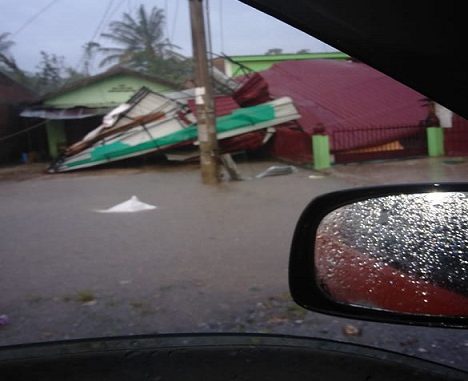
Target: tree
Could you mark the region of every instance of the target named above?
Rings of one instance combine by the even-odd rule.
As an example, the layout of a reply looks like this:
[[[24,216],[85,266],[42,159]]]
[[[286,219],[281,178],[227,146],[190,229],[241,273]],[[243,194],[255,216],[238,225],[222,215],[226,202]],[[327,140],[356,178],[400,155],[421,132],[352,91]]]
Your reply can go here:
[[[268,49],[265,54],[268,55],[275,55],[282,54],[283,52],[283,50],[279,48],[270,48],[272,49]]]
[[[109,32],[100,35],[116,45],[111,47],[100,47],[98,51],[106,57],[101,61],[100,66],[116,63],[150,74],[156,75],[180,83],[190,74],[192,65],[191,60],[173,51],[178,47],[173,44],[164,35],[165,16],[163,10],[153,7],[149,13],[145,8],[142,4],[134,15],[124,12],[121,21],[112,21],[109,26]]]
[[[55,54],[42,51],[40,53],[41,57],[41,61],[36,67],[37,71],[33,73],[21,70],[18,66],[14,58],[9,51],[12,46],[14,46],[14,42],[8,39],[10,33],[0,33],[0,69],[25,86],[35,91],[40,94],[55,90],[59,87],[68,82],[85,77],[73,68],[65,65],[64,58]]]
[[[9,33],[1,33],[0,36],[0,54],[7,54],[9,50],[14,44],[14,42],[9,40],[8,39]]]
[[[83,65],[84,75],[89,76],[92,69],[92,62],[94,58],[101,48],[100,44],[92,41],[90,41],[83,46],[83,59],[84,63]]]
[[[111,63],[126,63],[144,65],[152,61],[167,57],[175,46],[165,37],[163,30],[165,19],[163,10],[153,6],[149,15],[142,4],[138,9],[135,17],[127,13],[123,13],[122,21],[115,21],[111,22],[109,27],[110,33],[102,33],[101,36],[111,41],[117,45],[116,47],[100,48],[101,52],[108,55],[102,60],[101,65],[105,65]]]
[[[308,49],[301,49],[299,50],[298,50],[296,54],[305,54],[310,53],[310,50]]]
[[[37,87],[43,92],[48,92],[52,90],[61,86],[63,82],[62,75],[64,71],[63,57],[48,53],[44,51],[40,52],[41,57],[41,61],[37,67],[38,71],[36,75]]]
[[[40,52],[41,60],[37,67],[38,71],[34,75],[33,80],[34,88],[40,93],[45,93],[53,91],[70,82],[83,78],[85,76],[73,68],[65,65],[65,61],[63,56],[58,56],[55,54],[42,51]]]
[[[6,71],[10,72],[15,78],[21,82],[25,82],[25,74],[18,66],[13,56],[9,52],[10,48],[14,45],[14,42],[8,39],[10,34],[8,33],[0,33],[0,68],[6,69]]]

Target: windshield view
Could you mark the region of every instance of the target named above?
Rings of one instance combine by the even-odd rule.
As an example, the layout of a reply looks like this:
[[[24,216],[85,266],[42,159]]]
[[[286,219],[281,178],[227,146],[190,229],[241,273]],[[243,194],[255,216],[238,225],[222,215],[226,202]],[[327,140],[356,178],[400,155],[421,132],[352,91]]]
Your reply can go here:
[[[468,168],[468,121],[422,93],[404,85],[359,60],[237,0],[83,0],[0,0],[0,346],[89,338],[172,333],[254,333],[304,336],[372,346],[421,358],[468,371],[468,335],[465,330],[394,325],[348,319],[307,311],[292,301],[288,285],[289,252],[295,226],[306,205],[317,196],[346,188],[399,183],[465,181]],[[319,239],[322,276],[336,276],[325,291],[340,302],[389,308],[378,299],[363,300],[354,288],[340,289],[339,281],[363,272],[339,260],[350,253],[370,266],[385,262],[397,276],[416,275],[433,286],[453,291],[457,305],[447,309],[449,315],[467,316],[468,307],[466,242],[467,210],[466,193],[450,193],[447,205],[422,195],[395,196],[356,203],[333,212],[322,222]],[[431,310],[402,292],[390,304],[402,312],[425,313]],[[426,254],[417,258],[417,269],[407,263],[419,249]]]

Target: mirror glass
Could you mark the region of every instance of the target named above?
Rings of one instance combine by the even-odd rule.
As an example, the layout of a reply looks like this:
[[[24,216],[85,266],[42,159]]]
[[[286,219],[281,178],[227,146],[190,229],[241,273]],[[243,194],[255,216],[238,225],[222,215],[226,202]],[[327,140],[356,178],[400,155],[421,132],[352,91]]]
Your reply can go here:
[[[468,194],[456,192],[435,192],[406,195],[395,195],[361,201],[341,207],[325,217],[318,228],[315,247],[315,264],[318,284],[327,296],[336,302],[401,313],[449,316],[468,316]]]

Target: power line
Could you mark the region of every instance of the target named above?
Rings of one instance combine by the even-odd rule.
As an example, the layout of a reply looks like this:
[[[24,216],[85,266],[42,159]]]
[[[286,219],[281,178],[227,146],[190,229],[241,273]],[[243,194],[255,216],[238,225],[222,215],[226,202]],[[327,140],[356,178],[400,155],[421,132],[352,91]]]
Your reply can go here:
[[[132,12],[134,9],[133,2],[132,4],[131,0],[127,0],[127,5],[126,3],[127,11],[128,13],[132,13]]]
[[[91,39],[89,42],[94,42],[100,38],[99,34],[107,25],[109,21],[115,13],[122,5],[126,0],[123,0],[111,11],[113,5],[115,0],[109,0],[108,4],[98,25],[95,30]],[[86,52],[83,52],[79,61],[76,67],[77,72],[84,63]],[[64,84],[68,84],[70,82],[70,78],[69,80]]]
[[[220,38],[220,42],[221,52],[225,51],[224,50],[224,24],[223,5],[223,0],[219,0],[219,18]]]
[[[42,125],[46,124],[48,120],[44,120],[32,126],[22,130],[8,135],[2,136],[0,138],[0,143],[7,140],[19,135],[27,132],[42,126]]]
[[[92,43],[93,43],[102,27],[105,21],[114,2],[114,0],[109,0],[106,8],[91,38],[88,42],[87,44]],[[80,71],[82,65],[83,67],[84,65],[87,53],[85,50],[82,53],[80,58],[76,66],[76,71]],[[71,81],[66,81],[66,84],[70,82]]]
[[[107,7],[104,14],[102,19],[95,31],[91,40],[93,43],[95,39],[99,40],[100,36],[98,36],[98,33],[103,31],[107,26],[114,15],[120,8],[126,0],[121,0],[121,2],[117,4],[117,5],[110,13],[110,8],[111,10],[113,3],[114,5],[114,0],[110,0],[110,2]],[[107,24],[104,26],[102,25]]]
[[[168,0],[165,0],[164,7],[165,8],[164,10],[166,22],[165,21],[166,29],[167,38],[169,38],[170,30],[169,31],[168,14],[169,16],[168,7]]]
[[[176,0],[176,6],[173,19],[172,28],[172,32],[170,36],[170,41],[172,42],[174,38],[176,24],[177,22],[178,13],[179,9],[179,4],[180,0]]]
[[[108,4],[102,17],[91,38],[90,42],[94,42],[94,41],[102,27],[113,5],[114,1],[115,0],[109,0]]]
[[[108,20],[112,18],[117,11],[123,4],[126,0],[121,0],[121,2],[117,4],[117,7],[115,8],[114,9],[110,14],[108,18]]]
[[[57,2],[60,0],[52,0],[44,7],[31,17],[22,24],[12,35],[13,36],[17,35],[19,33],[36,20],[40,15],[44,13]]]

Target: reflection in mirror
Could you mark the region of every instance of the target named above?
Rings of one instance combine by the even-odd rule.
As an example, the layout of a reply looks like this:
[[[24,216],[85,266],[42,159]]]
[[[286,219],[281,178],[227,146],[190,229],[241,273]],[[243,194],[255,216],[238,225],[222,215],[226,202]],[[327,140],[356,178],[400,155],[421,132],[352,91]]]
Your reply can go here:
[[[349,204],[334,211],[325,217],[318,228],[315,249],[315,266],[319,286],[329,298],[337,302],[402,313],[450,316],[468,316],[468,200],[466,194],[457,192],[435,192],[406,195],[393,195]]]

